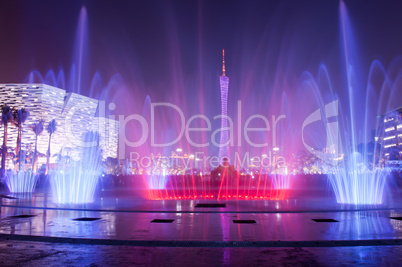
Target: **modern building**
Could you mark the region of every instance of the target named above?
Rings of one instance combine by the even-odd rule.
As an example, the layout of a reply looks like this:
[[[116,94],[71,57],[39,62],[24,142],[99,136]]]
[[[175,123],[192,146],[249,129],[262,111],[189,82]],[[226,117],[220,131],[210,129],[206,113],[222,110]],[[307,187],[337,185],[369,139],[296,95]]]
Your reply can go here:
[[[44,120],[44,130],[38,137],[38,152],[43,155],[38,160],[39,164],[47,162],[45,156],[48,148],[49,135],[46,129],[48,124],[51,120],[55,119],[57,123],[57,127],[55,132],[52,136],[51,149],[51,156],[66,150],[72,158],[79,159],[81,147],[84,146],[83,141],[83,134],[89,131],[95,131],[99,132],[100,138],[100,144],[104,158],[109,157],[117,158],[118,137],[119,125],[118,121],[95,116],[99,111],[99,105],[98,100],[74,93],[67,93],[65,90],[44,84],[0,84],[0,104],[6,104],[13,108],[17,109],[24,108],[31,112],[23,126],[22,139],[22,149],[27,150],[34,149],[35,139],[35,135],[29,127],[41,119]],[[10,123],[8,129],[8,135],[7,146],[12,148],[16,146],[17,134],[17,128]],[[0,131],[0,141],[3,142],[3,131]],[[50,162],[54,163],[57,157],[50,157]]]
[[[381,116],[382,122],[378,131],[378,136],[375,138],[376,142],[382,145],[383,151],[384,156],[392,160],[396,157],[395,153],[399,153],[400,158],[402,155],[402,107],[395,109],[390,111]]]
[[[101,117],[94,117],[92,124],[92,129],[98,129],[95,131],[99,132],[101,137],[100,142],[100,146],[102,149],[102,155],[105,160],[108,157],[117,158],[117,149],[119,129],[119,121],[107,118]]]
[[[221,161],[224,159],[230,160],[230,153],[229,134],[228,123],[227,112],[228,90],[229,83],[229,79],[230,78],[225,75],[225,67],[224,48],[223,51],[223,55],[222,76],[220,76],[220,82],[221,104],[221,126],[220,137],[219,158]]]

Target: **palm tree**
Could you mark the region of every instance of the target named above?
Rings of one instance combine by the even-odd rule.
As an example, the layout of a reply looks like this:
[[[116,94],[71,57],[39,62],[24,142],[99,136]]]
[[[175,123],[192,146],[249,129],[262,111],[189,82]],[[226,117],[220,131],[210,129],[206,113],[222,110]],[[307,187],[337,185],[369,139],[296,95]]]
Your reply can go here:
[[[47,127],[47,130],[49,134],[49,138],[47,154],[46,153],[47,158],[46,169],[46,174],[48,174],[50,163],[50,158],[51,152],[50,154],[51,140],[52,134],[56,131],[57,125],[57,123],[55,119],[54,119],[50,121]]]
[[[13,121],[13,113],[12,108],[5,104],[0,107],[1,112],[2,112],[1,119],[1,123],[2,123],[4,128],[3,141],[2,151],[1,170],[2,177],[5,173],[5,169],[7,150],[7,143],[8,123]]]
[[[52,156],[57,158],[56,160],[59,166],[63,165],[64,164],[69,164],[72,158],[71,156],[72,148],[68,147],[62,147],[59,152]]]
[[[34,124],[30,127],[33,132],[34,132],[36,137],[35,142],[35,147],[34,151],[32,169],[33,173],[36,173],[37,157],[38,159],[37,152],[37,146],[38,136],[43,132],[44,128],[43,123],[44,125],[44,120],[42,119],[40,119],[39,122]]]
[[[18,170],[22,169],[21,168],[21,151],[22,131],[22,127],[29,115],[29,111],[24,108],[20,108],[22,109],[14,109],[13,112],[13,123],[18,129],[17,141],[16,150],[15,152],[18,160]]]

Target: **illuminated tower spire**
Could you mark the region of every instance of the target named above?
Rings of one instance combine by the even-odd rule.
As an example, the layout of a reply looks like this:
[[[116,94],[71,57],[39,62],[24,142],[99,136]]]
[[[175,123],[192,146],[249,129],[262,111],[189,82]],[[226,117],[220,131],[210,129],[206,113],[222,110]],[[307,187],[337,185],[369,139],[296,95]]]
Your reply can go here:
[[[229,132],[227,112],[228,89],[229,82],[229,78],[225,74],[225,68],[224,49],[222,50],[223,54],[222,71],[222,76],[220,76],[220,81],[221,103],[221,124],[220,135],[219,154],[219,158],[221,162],[226,158],[228,161],[230,157],[229,140]]]
[[[225,60],[224,56],[225,58],[224,50],[225,49],[222,50],[223,56],[223,60],[222,65],[223,63],[222,68],[222,74],[223,72],[222,76],[226,76],[225,73]]]

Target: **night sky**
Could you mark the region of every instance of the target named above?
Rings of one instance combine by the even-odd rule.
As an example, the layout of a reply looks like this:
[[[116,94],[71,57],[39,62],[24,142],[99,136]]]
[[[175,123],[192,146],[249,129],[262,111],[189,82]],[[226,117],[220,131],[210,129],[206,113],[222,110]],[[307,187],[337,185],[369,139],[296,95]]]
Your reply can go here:
[[[286,49],[292,64],[283,62],[282,67],[291,68],[296,76],[306,69],[315,73],[319,63],[323,62],[335,69],[337,64],[331,64],[339,55],[339,1],[153,1],[8,1],[2,3],[0,11],[0,31],[2,37],[0,59],[0,82],[23,82],[30,71],[37,70],[44,74],[50,67],[56,70],[62,66],[68,71],[72,62],[74,43],[79,14],[82,6],[86,6],[88,15],[90,76],[98,70],[106,80],[116,73],[120,73],[127,82],[141,82],[150,90],[162,83],[169,84],[173,78],[171,68],[177,59],[181,63],[183,76],[190,77],[200,71],[200,60],[206,75],[219,75],[221,61],[220,55],[222,47],[227,50],[228,77],[241,75],[243,69],[252,67],[254,71],[261,72],[264,66],[272,69],[277,68],[281,51]],[[402,6],[396,1],[345,1],[360,44],[359,48],[364,65],[375,59],[381,59],[386,66],[395,57],[402,54],[402,16]],[[297,62],[291,57],[297,57]]]
[[[111,95],[114,102],[122,101],[127,114],[127,99],[122,99],[125,94],[129,95],[134,108],[128,112],[141,112],[147,94],[154,101],[172,102],[180,106],[188,113],[206,113],[209,117],[220,113],[219,76],[221,72],[221,51],[225,48],[227,74],[230,78],[229,111],[235,110],[237,99],[249,102],[256,98],[269,98],[274,90],[287,90],[288,94],[298,91],[300,78],[305,71],[316,77],[321,63],[327,67],[333,89],[341,96],[346,83],[343,50],[340,29],[339,1],[98,1],[10,1],[2,2],[0,10],[0,83],[28,82],[28,73],[36,71],[44,77],[50,68],[57,74],[60,69],[64,69],[67,91],[75,91],[67,86],[72,64],[76,64],[77,42],[77,27],[82,7],[87,9],[87,30],[84,56],[83,87],[80,92],[85,95],[106,99]],[[402,5],[396,1],[345,1],[351,27],[354,34],[355,59],[358,63],[357,75],[361,80],[361,86],[366,87],[371,61],[380,60],[386,70],[402,53]],[[120,95],[104,91],[117,89],[106,86],[116,76],[125,89]],[[95,72],[102,85],[90,90]],[[260,112],[259,107],[263,108],[265,104],[256,101],[256,112]],[[310,107],[311,112],[318,107]]]

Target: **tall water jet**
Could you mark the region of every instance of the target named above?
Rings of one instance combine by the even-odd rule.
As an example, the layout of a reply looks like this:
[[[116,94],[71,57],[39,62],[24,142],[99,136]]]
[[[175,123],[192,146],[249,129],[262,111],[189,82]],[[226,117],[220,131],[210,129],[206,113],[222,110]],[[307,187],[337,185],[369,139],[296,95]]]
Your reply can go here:
[[[77,204],[90,203],[94,201],[95,190],[99,179],[102,173],[101,156],[101,152],[99,144],[99,134],[96,132],[87,132],[83,137],[84,141],[81,150],[81,156],[79,162],[68,163],[64,164],[60,162],[58,168],[54,171],[50,173],[51,178],[50,179],[51,187],[53,195],[53,201],[58,204]]]
[[[344,72],[346,79],[346,93],[340,101],[344,100],[345,106],[343,122],[343,135],[341,135],[342,148],[341,149],[345,157],[341,164],[329,174],[329,179],[335,193],[338,203],[359,204],[382,204],[383,198],[383,193],[389,171],[387,169],[377,168],[376,163],[375,155],[383,150],[374,144],[374,136],[372,132],[377,130],[379,125],[371,122],[376,120],[376,112],[380,112],[380,105],[378,100],[369,87],[365,87],[362,81],[361,69],[359,65],[359,58],[356,46],[355,36],[350,23],[346,7],[342,0],[339,5],[341,41],[344,57]],[[373,144],[373,153],[369,152],[367,144]],[[364,148],[358,152],[357,149],[359,143],[364,144]],[[374,135],[378,136],[378,131]],[[375,99],[378,101],[371,101]]]
[[[89,86],[88,77],[89,77],[88,50],[88,32],[87,11],[84,5],[81,9],[77,27],[75,42],[74,47],[74,51],[73,60],[70,73],[70,82],[69,87],[71,92],[80,94],[81,90]]]

